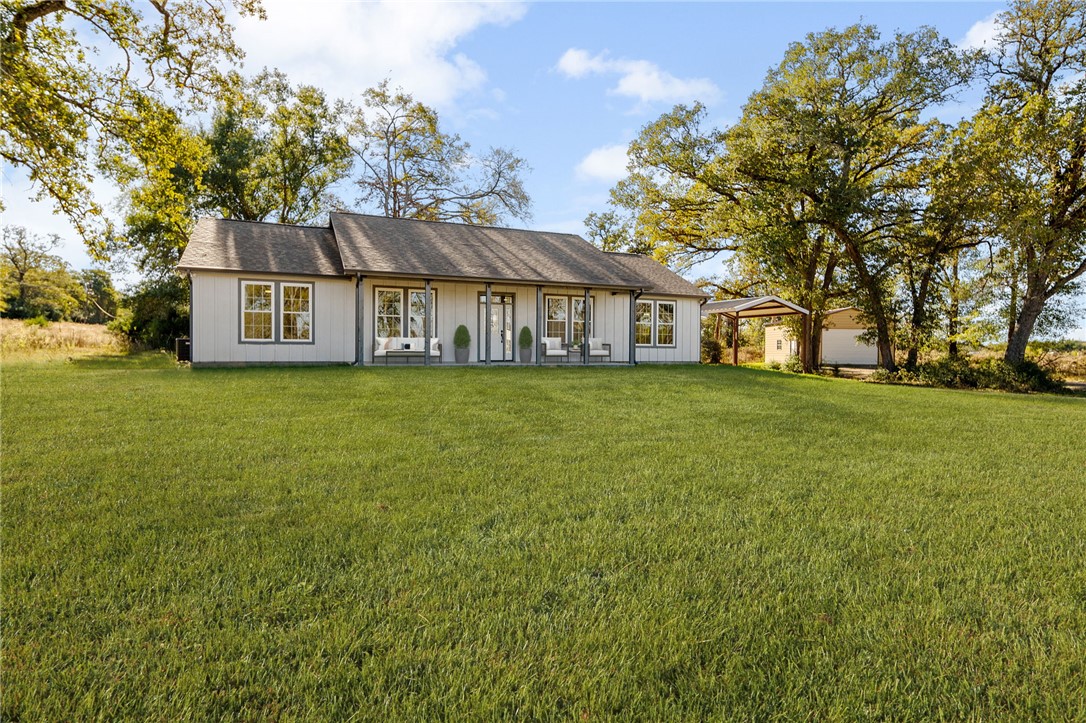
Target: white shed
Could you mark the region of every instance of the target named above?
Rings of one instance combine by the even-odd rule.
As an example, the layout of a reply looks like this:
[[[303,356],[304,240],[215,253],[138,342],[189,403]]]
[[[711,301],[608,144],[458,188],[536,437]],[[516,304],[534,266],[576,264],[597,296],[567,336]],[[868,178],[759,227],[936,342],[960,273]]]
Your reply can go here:
[[[878,362],[877,347],[859,340],[866,328],[859,320],[859,309],[850,306],[828,311],[825,316],[820,347],[822,365],[875,366]],[[798,344],[784,325],[773,325],[765,328],[765,363],[785,363],[791,355],[797,354]]]

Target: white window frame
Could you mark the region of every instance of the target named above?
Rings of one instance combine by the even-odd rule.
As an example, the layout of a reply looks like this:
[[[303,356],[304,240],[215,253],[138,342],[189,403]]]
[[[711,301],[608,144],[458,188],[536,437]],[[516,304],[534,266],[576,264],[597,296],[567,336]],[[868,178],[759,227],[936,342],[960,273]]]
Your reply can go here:
[[[567,341],[571,325],[569,296],[552,294],[544,296],[544,337],[550,338],[554,338],[550,330],[550,323],[561,323],[563,331],[560,337],[563,342]],[[552,300],[559,300],[563,303],[564,317],[561,321],[557,320],[552,320],[549,316],[550,302]]]
[[[276,339],[276,283],[272,281],[260,280],[247,280],[243,279],[240,284],[239,301],[241,311],[240,320],[240,340],[245,343],[255,343],[266,344],[275,343]],[[270,337],[247,337],[246,332],[246,317],[247,313],[268,313],[270,323]],[[251,310],[247,308],[247,288],[252,286],[269,287],[271,292],[271,300],[270,307],[266,310]]]
[[[655,301],[647,299],[639,299],[635,301],[635,322],[634,326],[635,342],[637,337],[637,327],[642,324],[637,320],[637,315],[636,310],[637,306],[644,304],[649,306],[649,343],[644,343],[636,342],[636,347],[650,348],[654,346],[655,336]]]
[[[544,299],[544,337],[554,338],[549,329],[549,323],[560,323],[556,320],[552,321],[549,317],[549,300],[553,299],[564,301],[565,319],[561,322],[564,326],[561,338],[563,342],[573,344],[584,340],[579,334],[574,339],[574,302],[579,300],[583,303],[584,295],[554,294],[545,294]],[[595,317],[595,296],[590,294],[588,313],[588,329],[590,338],[594,335]]]
[[[393,317],[380,314],[380,296],[383,291],[398,294],[400,299],[400,312],[399,319],[400,333],[394,336],[401,338],[423,338],[420,336],[412,336],[411,322],[412,318],[411,301],[413,294],[420,294],[425,301],[425,288],[399,287],[375,287],[374,292],[374,327],[375,336],[381,336],[378,329],[381,316]],[[430,338],[438,337],[437,310],[438,289],[431,289]]]
[[[653,334],[654,346],[661,348],[675,348],[677,345],[677,326],[678,306],[677,301],[671,300],[654,300],[654,334]],[[671,313],[671,322],[663,326],[670,326],[671,330],[671,342],[666,344],[659,342],[659,333],[661,324],[660,319],[660,305],[670,305],[672,310]]]
[[[650,334],[650,343],[635,343],[638,348],[677,348],[678,308],[678,301],[671,299],[637,299],[634,304],[651,305],[650,318],[651,329]],[[672,306],[672,320],[669,325],[672,330],[672,342],[668,344],[660,344],[659,339],[659,308],[662,304]],[[635,311],[634,333],[636,338],[638,324]]]
[[[279,303],[279,334],[281,343],[296,344],[313,344],[314,298],[314,284],[309,282],[281,282],[278,289]],[[288,312],[285,307],[286,301],[286,294],[283,290],[288,287],[297,288],[303,288],[308,290],[308,310],[304,312]],[[308,333],[305,338],[291,339],[285,338],[286,321],[287,313],[299,316],[305,315],[309,318],[306,327]]]

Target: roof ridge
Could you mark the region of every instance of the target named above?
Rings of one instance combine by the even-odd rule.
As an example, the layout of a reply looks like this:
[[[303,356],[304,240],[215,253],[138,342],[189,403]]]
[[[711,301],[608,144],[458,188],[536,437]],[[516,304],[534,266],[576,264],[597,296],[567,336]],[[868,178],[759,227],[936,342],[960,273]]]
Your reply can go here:
[[[333,211],[329,213],[330,219],[334,215],[357,216],[382,220],[402,222],[409,222],[479,229],[489,229],[503,231],[516,231],[530,233],[541,233],[574,237],[590,243],[579,234],[556,231],[541,230],[484,224],[474,224],[424,219],[381,216],[383,215],[346,211]]]
[[[277,226],[308,229],[323,230],[331,230],[330,221],[328,226],[316,226],[304,224],[298,224],[267,221],[262,221],[247,219],[225,218],[218,218],[211,216],[199,216],[197,221],[205,220],[226,222],[255,224],[267,226]]]

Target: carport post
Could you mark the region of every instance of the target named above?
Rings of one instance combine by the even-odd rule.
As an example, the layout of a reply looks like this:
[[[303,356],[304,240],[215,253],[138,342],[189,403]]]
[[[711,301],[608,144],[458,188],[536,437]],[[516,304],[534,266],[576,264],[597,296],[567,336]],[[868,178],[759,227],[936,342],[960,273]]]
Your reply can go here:
[[[739,332],[739,317],[738,314],[732,317],[732,360],[733,366],[738,366],[738,354]]]

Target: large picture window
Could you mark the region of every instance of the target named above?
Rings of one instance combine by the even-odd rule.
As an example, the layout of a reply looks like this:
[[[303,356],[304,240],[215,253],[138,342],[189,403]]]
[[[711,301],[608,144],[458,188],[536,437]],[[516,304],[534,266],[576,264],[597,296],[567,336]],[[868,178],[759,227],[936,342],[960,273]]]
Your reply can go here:
[[[274,307],[273,299],[274,285],[270,282],[242,282],[242,341],[273,341],[274,337],[273,319]]]
[[[282,341],[289,342],[308,342],[312,340],[312,284],[304,283],[284,283],[280,285],[282,302],[281,312],[282,316],[281,331]]]
[[[545,336],[559,338],[567,342],[576,342],[583,339],[585,319],[583,296],[545,296],[546,320],[546,332]],[[588,324],[590,337],[594,324],[594,298],[590,298],[589,315]]]
[[[425,298],[426,294],[424,289],[378,289],[376,293],[376,337],[399,337],[422,338],[424,334]],[[437,335],[437,323],[436,290],[431,290],[431,338]]]
[[[635,315],[635,341],[638,346],[650,346],[671,347],[675,346],[676,302],[661,300],[640,300],[636,302]]]

